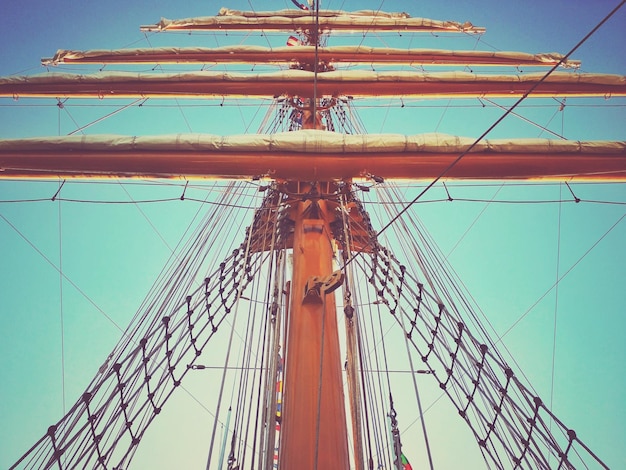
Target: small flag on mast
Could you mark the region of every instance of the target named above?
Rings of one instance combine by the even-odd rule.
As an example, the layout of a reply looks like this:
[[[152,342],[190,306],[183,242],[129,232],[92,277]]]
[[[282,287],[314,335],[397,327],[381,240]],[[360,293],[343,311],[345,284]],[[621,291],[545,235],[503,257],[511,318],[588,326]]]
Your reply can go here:
[[[296,37],[294,36],[290,36],[287,41],[287,46],[299,46],[301,45],[301,41]]]
[[[403,470],[412,470],[412,467],[408,460],[402,452],[401,457],[401,462],[403,466]]]

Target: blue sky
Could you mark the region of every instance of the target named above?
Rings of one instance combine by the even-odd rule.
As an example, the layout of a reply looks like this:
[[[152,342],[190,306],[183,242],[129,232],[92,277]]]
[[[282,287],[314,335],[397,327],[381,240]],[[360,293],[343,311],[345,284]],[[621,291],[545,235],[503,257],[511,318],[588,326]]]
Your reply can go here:
[[[626,299],[623,288],[626,263],[624,205],[584,203],[542,204],[465,203],[456,202],[419,205],[417,212],[499,334],[509,331],[503,341],[543,398],[550,396],[555,310],[557,318],[554,412],[613,468],[626,467],[626,419],[624,365],[626,357],[624,342]],[[146,205],[104,205],[49,201],[34,203],[0,203],[0,298],[0,375],[0,468],[10,465],[62,415],[63,405],[60,318],[63,311],[65,351],[65,400],[67,408],[75,401],[119,338],[121,332],[102,312],[123,328],[130,319],[199,207],[195,203],[183,201]],[[138,25],[156,23],[160,17],[177,18],[212,15],[223,5],[214,2],[114,1],[106,2],[8,1],[3,6],[4,25],[0,32],[0,75],[45,73],[38,61],[61,48],[84,49],[198,44],[214,47],[216,39],[209,35],[142,35]],[[411,46],[566,53],[619,2],[615,1],[535,1],[521,2],[486,0],[470,2],[340,1],[325,2],[325,8],[403,10],[414,16],[465,21],[488,28],[484,38],[411,36]],[[150,108],[132,109],[89,129],[88,133],[150,134],[186,132],[242,133],[259,125],[251,107],[223,106],[213,101],[209,107],[183,109]],[[469,109],[446,108],[446,103],[412,102],[402,109],[397,101],[386,100],[389,109],[364,105],[359,109],[369,132],[440,132],[477,137],[502,111],[468,102]],[[519,112],[571,140],[625,140],[626,111],[624,98],[568,100],[563,113],[549,99]],[[115,108],[99,102],[87,107],[70,103],[61,111],[52,100],[0,99],[0,138],[66,134]],[[584,71],[626,75],[626,7],[575,53]],[[188,468],[205,458],[202,426],[211,419],[180,398],[170,405],[188,424],[176,424],[174,413],[163,416],[161,427],[150,437],[152,445],[185,450]],[[65,183],[62,194],[65,199],[118,200],[180,196],[184,182],[154,187],[115,181],[104,184]],[[479,189],[450,185],[454,198],[536,201],[567,199],[570,189],[562,185],[523,186],[495,183]],[[457,426],[458,416],[437,404],[429,414],[442,469],[469,462],[468,468],[482,468],[470,441],[453,444],[446,439],[448,430]],[[0,180],[0,201],[52,197],[60,183]],[[572,184],[573,191],[583,200],[626,201],[624,184]],[[509,116],[492,137],[545,137],[538,128]],[[170,457],[144,451],[137,458],[137,468],[158,468],[174,468],[175,450]],[[256,10],[292,7],[290,0],[251,1]],[[408,431],[405,445],[420,448],[419,435]],[[250,10],[250,1],[234,0],[227,7]],[[414,468],[424,463],[422,451],[410,455]],[[183,444],[170,441],[173,428],[188,441]],[[408,409],[400,424],[414,421],[415,412]],[[442,186],[435,187],[431,198],[446,197]],[[565,274],[557,293],[552,287],[557,277]],[[60,261],[67,279],[61,282],[57,268]],[[384,38],[393,45],[408,38]]]

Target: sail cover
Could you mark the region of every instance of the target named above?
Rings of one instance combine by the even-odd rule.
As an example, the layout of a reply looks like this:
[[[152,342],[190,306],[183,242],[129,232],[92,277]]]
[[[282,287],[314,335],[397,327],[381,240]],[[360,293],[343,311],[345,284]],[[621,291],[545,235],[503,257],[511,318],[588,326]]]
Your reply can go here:
[[[219,16],[200,17],[172,20],[163,18],[158,24],[141,26],[140,31],[195,30],[255,30],[296,31],[310,30],[315,27],[316,19],[314,15],[296,10],[282,10],[271,14],[267,12],[257,13],[232,11],[223,9]],[[319,20],[319,28],[323,31],[342,31],[347,32],[369,30],[396,32],[400,31],[431,32],[485,33],[485,28],[477,27],[468,22],[442,21],[423,18],[415,18],[405,14],[380,14],[373,12],[348,13],[341,11],[332,11],[324,12],[320,11]]]
[[[246,178],[264,176],[280,179],[316,179],[357,178],[372,175],[388,178],[433,179],[473,144],[473,139],[439,134],[426,134],[409,136],[393,134],[348,135],[316,130],[302,130],[271,135],[261,134],[230,136],[195,134],[138,137],[107,135],[37,138],[0,141],[0,177],[33,176],[43,177],[62,176],[112,176],[230,178]],[[477,144],[445,177],[461,179],[538,179],[607,180],[626,181],[626,142],[588,142],[539,139],[485,140]]]
[[[43,97],[136,97],[187,98],[211,96],[258,96],[271,97],[283,95],[308,97],[312,95],[314,82],[319,95],[368,97],[385,96],[410,96],[436,98],[457,97],[515,97],[526,93],[536,84],[543,81],[533,92],[532,96],[626,96],[626,76],[595,74],[554,73],[543,80],[544,74],[537,73],[518,75],[484,75],[462,72],[420,73],[414,72],[334,71],[321,74],[300,70],[285,70],[277,72],[259,74],[247,73],[195,72],[176,74],[148,74],[123,72],[99,73],[88,75],[64,74],[45,74],[34,76],[0,78],[0,96],[19,98],[20,96]]]
[[[219,11],[218,16],[228,16],[253,18],[274,17],[286,17],[290,18],[309,17],[316,14],[321,17],[334,17],[339,16],[362,17],[395,18],[410,18],[411,16],[405,12],[388,12],[377,10],[360,10],[356,11],[334,10],[321,9],[316,13],[312,11],[306,11],[290,9],[286,9],[267,11],[249,11],[239,10],[223,7]]]
[[[204,63],[210,62],[229,63],[283,63],[313,61],[316,54],[319,60],[331,63],[345,62],[350,63],[418,65],[519,66],[551,66],[563,59],[563,55],[556,53],[529,54],[520,52],[488,51],[456,51],[432,49],[407,49],[379,48],[363,46],[333,46],[316,48],[312,46],[284,47],[267,47],[239,45],[215,48],[192,47],[178,48],[143,48],[108,50],[90,50],[84,51],[60,50],[51,58],[42,59],[43,65],[55,65],[63,63],[183,63],[187,62]],[[579,68],[580,61],[568,60],[561,64],[566,67]]]

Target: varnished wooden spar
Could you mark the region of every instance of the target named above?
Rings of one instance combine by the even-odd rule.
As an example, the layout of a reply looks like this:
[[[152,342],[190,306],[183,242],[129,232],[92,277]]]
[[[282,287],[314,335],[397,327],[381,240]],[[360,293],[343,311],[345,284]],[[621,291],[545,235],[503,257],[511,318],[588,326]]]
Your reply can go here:
[[[43,65],[52,65],[78,63],[115,64],[158,63],[162,64],[179,63],[232,63],[269,64],[314,63],[316,52],[319,61],[327,63],[349,63],[458,66],[490,66],[543,67],[556,65],[564,57],[558,54],[531,54],[515,52],[469,51],[453,51],[429,49],[399,49],[358,46],[341,46],[319,47],[317,53],[314,46],[276,47],[272,48],[256,46],[229,46],[217,48],[188,47],[184,48],[149,48],[75,51],[69,50],[58,50],[54,57],[42,59]],[[569,60],[564,62],[562,66],[579,68],[580,61]]]
[[[153,137],[101,136],[80,136],[0,141],[0,177],[157,177],[226,178],[237,179],[264,176],[286,180],[323,181],[363,177],[371,174],[385,178],[403,178],[428,181],[438,175],[472,144],[472,139],[441,135],[408,136],[394,135],[345,135],[317,130],[303,130],[269,136],[253,135],[238,136],[180,135]],[[521,179],[626,181],[626,142],[593,142],[555,141],[544,139],[522,139],[518,140],[487,140],[479,144],[445,175],[450,179]]]
[[[328,207],[328,201],[311,198],[292,202],[290,216],[294,222],[293,243],[293,269],[290,310],[286,343],[288,355],[285,359],[285,374],[279,458],[280,468],[308,470],[327,469],[349,469],[348,438],[342,375],[342,360],[340,352],[335,297],[331,292],[341,287],[343,275],[339,272],[333,275],[333,261],[332,232],[329,224],[335,220],[336,206]],[[301,188],[308,195],[311,188],[303,184]]]
[[[91,98],[124,97],[191,98],[225,96],[241,97],[250,96],[272,97],[284,95],[306,97],[312,96],[314,85],[314,73],[301,70],[289,70],[279,72],[259,74],[200,72],[177,74],[101,73],[90,75],[48,74],[25,77],[0,77],[0,97],[43,97],[66,98],[74,97]],[[484,75],[460,72],[427,73],[405,72],[335,71],[317,74],[316,85],[318,96],[393,97],[455,98],[486,97],[517,97],[526,93],[543,78],[544,74],[537,73],[518,75]],[[626,96],[626,76],[593,74],[553,73],[535,88],[529,97],[559,97]]]

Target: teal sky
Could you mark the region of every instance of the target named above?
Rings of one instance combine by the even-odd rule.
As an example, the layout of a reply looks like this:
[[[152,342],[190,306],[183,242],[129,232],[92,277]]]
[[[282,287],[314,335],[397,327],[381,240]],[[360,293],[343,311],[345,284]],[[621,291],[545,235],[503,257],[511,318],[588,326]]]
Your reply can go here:
[[[553,393],[553,411],[612,468],[626,468],[626,394],[625,291],[626,189],[623,184],[570,184],[572,190],[584,202],[506,204],[501,201],[552,201],[572,199],[569,187],[557,184],[521,185],[494,182],[477,188],[449,183],[452,197],[500,201],[491,203],[457,201],[417,205],[415,210],[490,321],[544,401]],[[193,201],[110,205],[62,201],[18,203],[9,201],[53,197],[60,181],[0,181],[0,424],[0,468],[8,467],[56,422],[82,392],[117,341],[139,305],[199,208]],[[222,5],[241,10],[292,8],[290,0],[234,0],[229,3],[178,1],[92,2],[5,0],[0,40],[0,76],[45,73],[38,59],[52,56],[57,49],[100,49],[193,44],[211,46],[240,41],[242,37],[216,38],[211,35],[142,35],[138,25],[156,23],[159,19],[214,15]],[[482,39],[422,36],[386,37],[370,45],[452,48],[566,53],[616,5],[618,0],[530,1],[477,0],[472,2],[332,0],[322,4],[328,9],[405,11],[414,16],[473,23],[488,28]],[[211,100],[209,106],[176,108],[152,107],[132,108],[87,129],[88,134],[148,134],[197,132],[234,134],[256,131],[263,114],[246,99],[240,108],[233,99],[223,105]],[[406,133],[438,132],[476,137],[501,115],[501,110],[467,99],[463,108],[447,107],[447,102],[386,100],[360,103],[360,114],[369,132]],[[179,396],[145,443],[155,451],[140,451],[134,468],[201,468],[212,417]],[[573,140],[625,140],[626,104],[625,98],[568,99],[562,112],[554,99],[528,103],[519,108],[519,114]],[[53,100],[0,99],[0,139],[66,134],[127,102],[68,102],[61,111]],[[440,468],[484,468],[473,443],[459,430],[459,417],[438,401],[427,414]],[[582,71],[626,75],[626,6],[572,56],[582,61]],[[176,180],[170,184],[146,185],[137,181],[67,182],[62,189],[63,199],[123,201],[180,197],[185,181]],[[489,137],[548,137],[539,128],[510,115]],[[413,424],[403,439],[414,469],[426,465],[417,426]],[[417,412],[408,408],[401,417],[401,427],[413,422]],[[426,199],[446,198],[445,189],[438,184]],[[204,384],[198,379],[194,393],[202,398]],[[189,190],[200,196],[209,191],[203,186]],[[554,390],[551,370],[556,336]],[[60,358],[63,317],[64,363]],[[427,407],[438,398],[426,392]],[[283,45],[285,38],[274,36],[272,44]],[[336,43],[362,39],[356,34]],[[260,44],[253,36],[245,43]],[[499,100],[504,107],[513,101]]]

